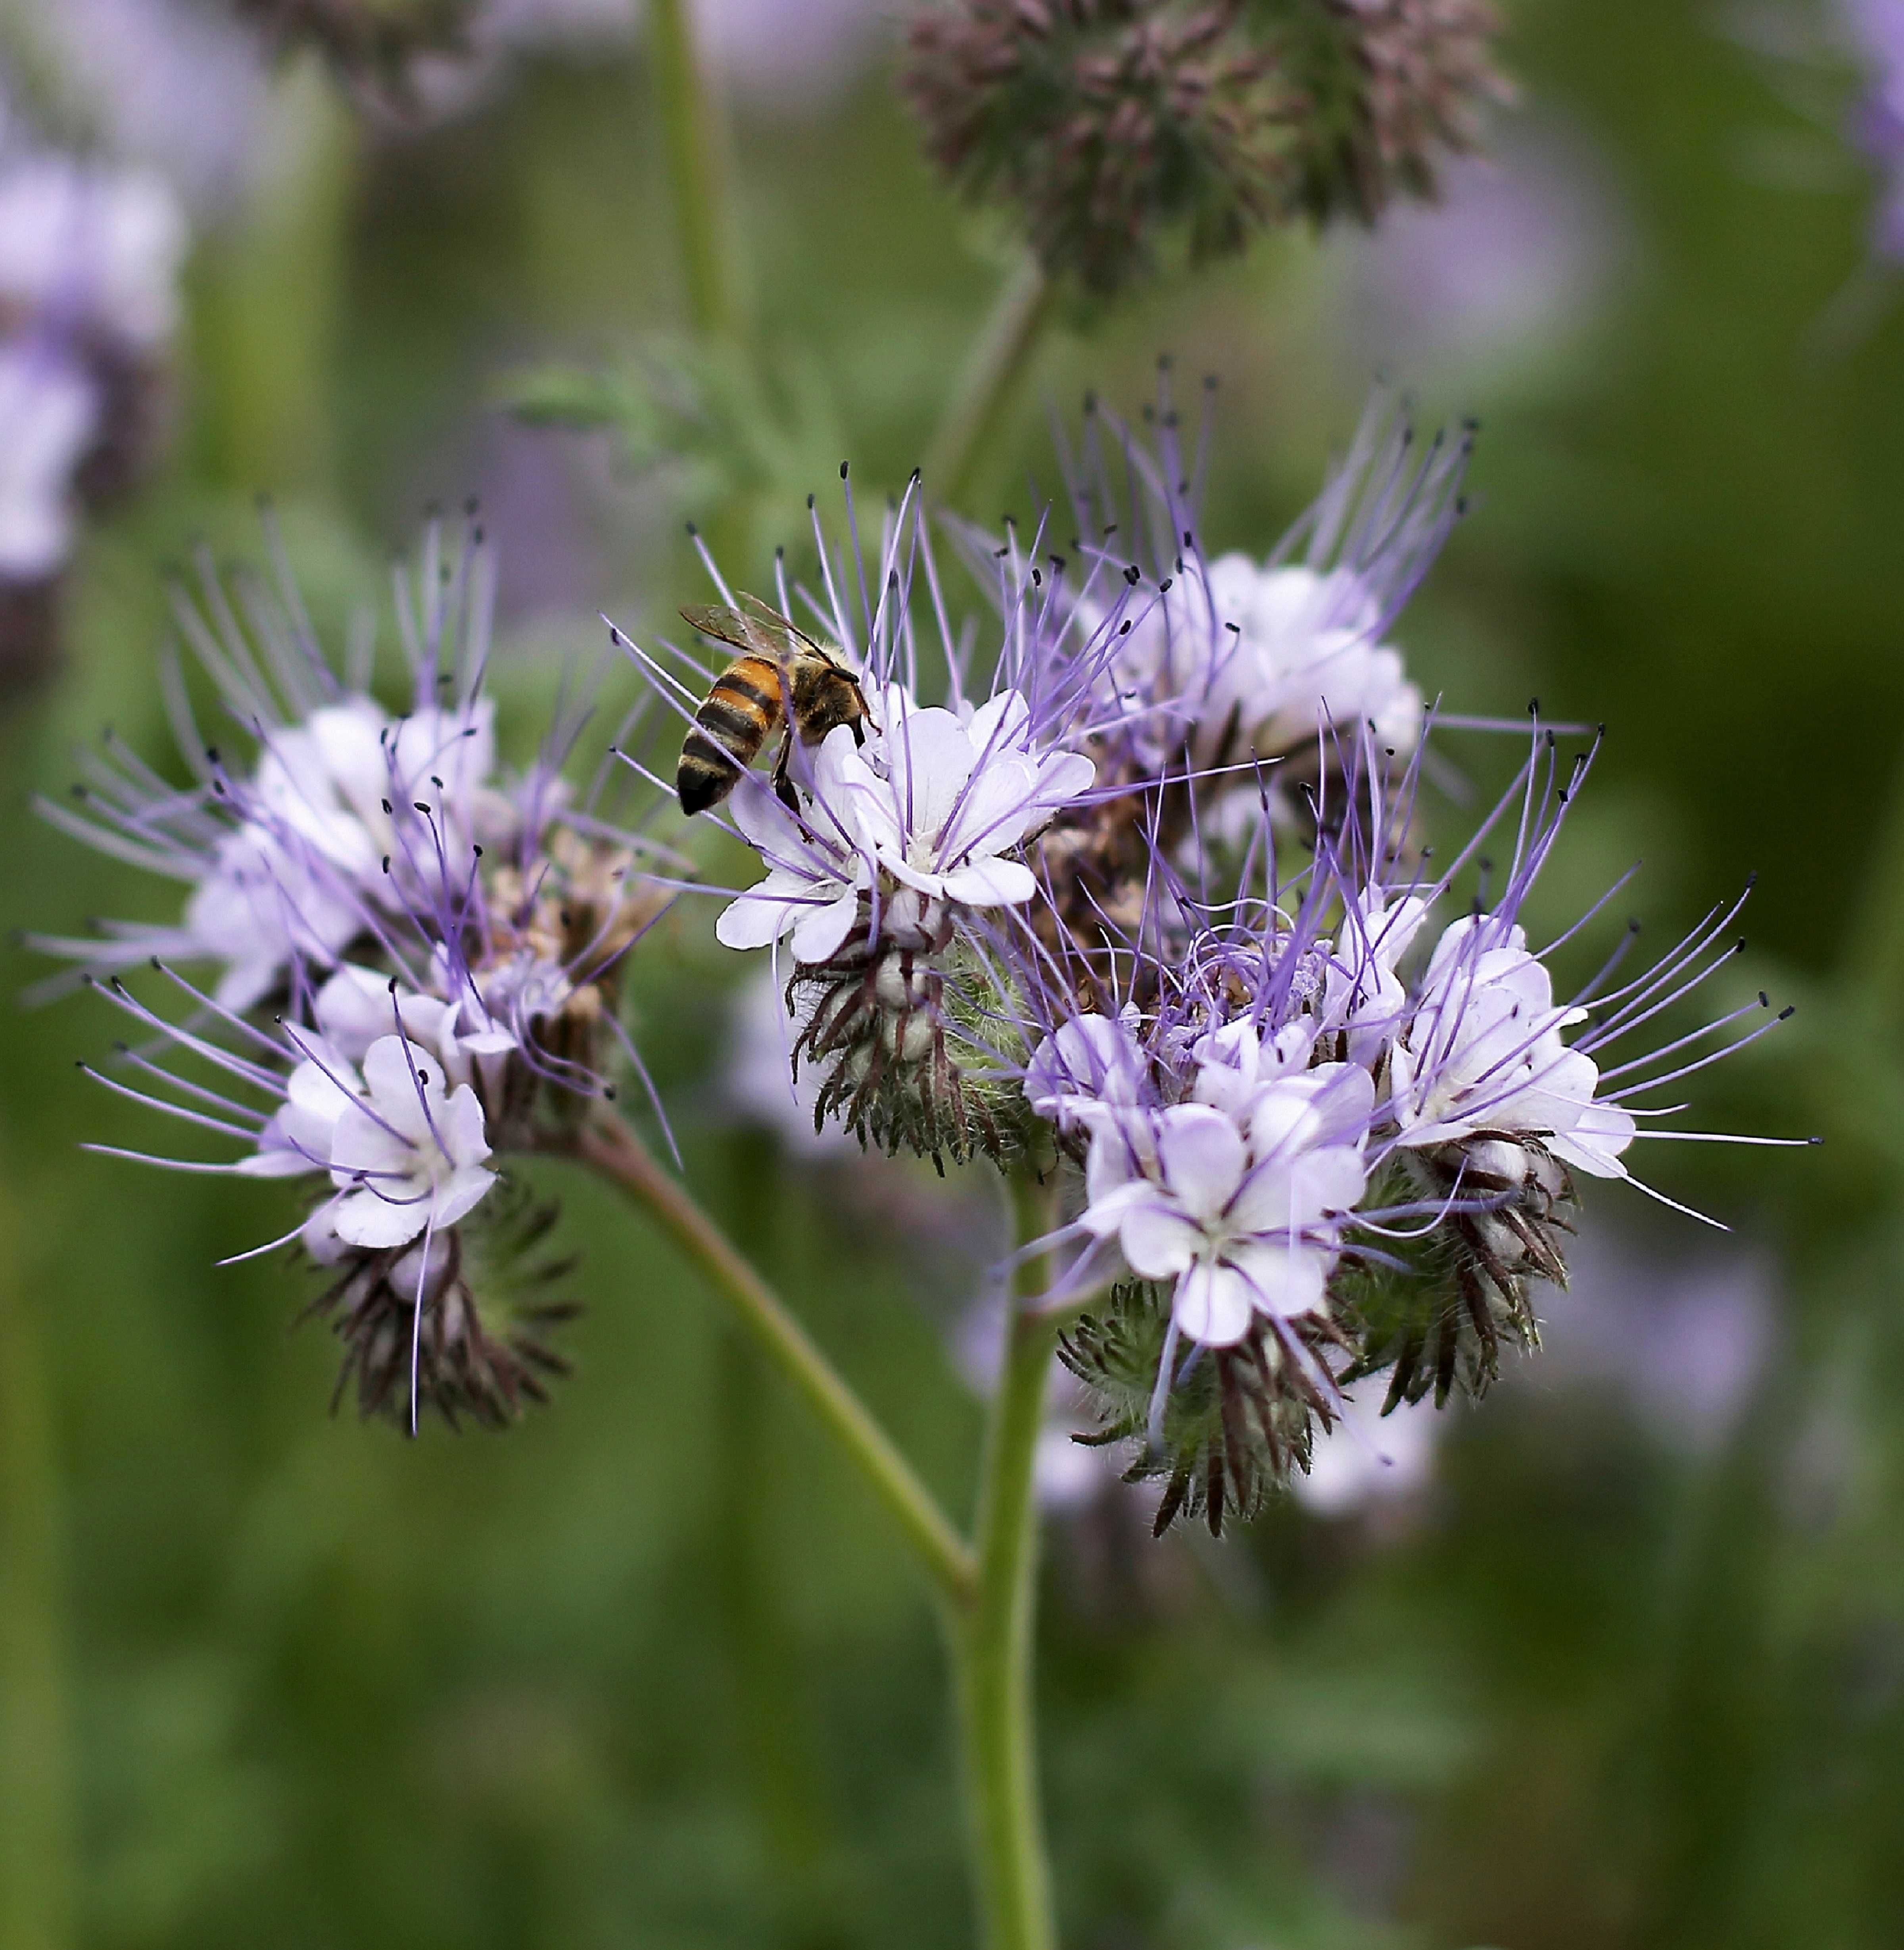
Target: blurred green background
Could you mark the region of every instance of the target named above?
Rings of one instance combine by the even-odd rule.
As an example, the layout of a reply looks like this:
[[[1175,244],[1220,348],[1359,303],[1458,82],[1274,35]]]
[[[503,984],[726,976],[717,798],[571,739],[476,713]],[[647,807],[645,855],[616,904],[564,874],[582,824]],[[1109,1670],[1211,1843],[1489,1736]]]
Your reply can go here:
[[[1699,1087],[1702,1126],[1825,1135],[1815,1153],[1658,1148],[1655,1182],[1731,1223],[1731,1240],[1595,1184],[1577,1293],[1554,1298],[1553,1349],[1445,1428],[1430,1479],[1328,1512],[1292,1500],[1230,1542],[1145,1536],[1145,1510],[1110,1495],[1053,1522],[1039,1656],[1049,1803],[1066,1941],[1080,1950],[1737,1950],[1904,1942],[1904,827],[1894,810],[1904,688],[1904,306],[1880,304],[1848,335],[1818,329],[1864,260],[1863,179],[1702,0],[1517,0],[1504,54],[1523,92],[1492,169],[1380,244],[1291,237],[1053,336],[986,485],[1000,511],[1056,484],[1046,422],[1090,386],[1130,411],[1152,395],[1156,354],[1221,375],[1208,534],[1261,552],[1310,497],[1379,367],[1419,392],[1425,416],[1479,415],[1474,509],[1398,630],[1415,675],[1460,709],[1605,719],[1610,736],[1549,896],[1559,917],[1643,854],[1631,902],[1660,942],[1757,870],[1743,983],[1800,1003],[1790,1030]],[[926,1598],[875,1509],[665,1248],[592,1185],[549,1170],[583,1260],[574,1378],[506,1436],[397,1434],[327,1413],[333,1352],[281,1264],[213,1265],[291,1222],[269,1188],[147,1174],[76,1147],[159,1135],[73,1072],[117,1032],[95,1003],[0,1011],[0,1946],[941,1946],[969,1940],[939,1650]],[[481,95],[411,131],[360,125],[314,70],[281,71],[257,110],[266,164],[201,229],[188,272],[176,439],[160,476],[84,537],[67,584],[64,662],[2,727],[7,921],[70,933],[93,914],[156,915],[157,890],[29,816],[103,724],[160,760],[163,571],[195,541],[255,554],[254,492],[272,491],[319,614],[336,627],[432,502],[481,494],[503,557],[504,690],[525,743],[563,656],[593,651],[601,609],[639,631],[703,592],[679,530],[696,477],[502,412],[507,378],[542,364],[662,359],[685,314],[639,39],[517,57]],[[775,381],[749,572],[848,454],[870,488],[904,482],[1007,263],[998,238],[935,186],[891,89],[886,23],[804,71],[770,55],[810,30],[792,0],[753,13],[730,86],[749,294]],[[689,1172],[960,1510],[980,1416],[947,1338],[997,1237],[991,1185],[789,1152],[727,1109],[721,992],[739,974],[699,912],[680,914],[639,964],[635,1023],[681,1135]],[[1482,780],[1512,762],[1471,737],[1456,755]],[[0,986],[18,992],[45,964],[9,948]]]

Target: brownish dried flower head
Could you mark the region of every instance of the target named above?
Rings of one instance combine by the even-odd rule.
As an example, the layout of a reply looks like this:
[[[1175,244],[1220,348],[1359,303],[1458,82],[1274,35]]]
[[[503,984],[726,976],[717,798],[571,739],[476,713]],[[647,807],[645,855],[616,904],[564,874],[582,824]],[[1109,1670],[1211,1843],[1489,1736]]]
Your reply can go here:
[[[1370,223],[1395,193],[1431,198],[1437,191],[1437,164],[1448,154],[1470,152],[1479,145],[1486,107],[1510,101],[1514,91],[1492,61],[1492,44],[1502,23],[1492,0],[1340,0],[1341,11],[1352,23],[1361,74],[1355,111],[1354,164],[1339,184],[1349,213]],[[1344,205],[1325,204],[1315,213],[1329,215]]]
[[[1108,293],[1150,266],[1164,233],[1182,235],[1193,260],[1240,248],[1254,231],[1305,215],[1317,223],[1345,215],[1371,223],[1393,194],[1433,195],[1439,158],[1474,146],[1484,104],[1508,93],[1489,56],[1499,20],[1489,0],[936,0],[914,20],[901,86],[925,126],[929,153],[969,198],[1016,207],[1044,269]]]
[[[419,55],[460,51],[476,0],[235,0],[238,11],[262,27],[275,45],[285,50],[303,44],[314,46],[352,83],[368,87],[389,101],[402,105],[410,99],[409,64]]]
[[[958,0],[926,11],[913,23],[902,87],[926,126],[929,151],[939,166],[972,197],[1021,206],[1035,248],[1048,270],[1076,273],[1089,288],[1109,291],[1146,265],[1159,226],[1184,226],[1193,255],[1236,249],[1252,228],[1273,220],[1283,201],[1288,98],[1268,49],[1245,35],[1235,0]]]

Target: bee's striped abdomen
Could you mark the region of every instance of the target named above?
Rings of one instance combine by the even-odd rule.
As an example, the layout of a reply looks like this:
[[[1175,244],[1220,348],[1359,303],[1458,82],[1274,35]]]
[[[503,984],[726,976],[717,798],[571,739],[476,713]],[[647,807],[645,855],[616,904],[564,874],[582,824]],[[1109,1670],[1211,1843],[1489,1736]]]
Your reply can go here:
[[[767,659],[750,656],[738,659],[723,672],[702,706],[683,744],[677,774],[677,794],[684,811],[692,815],[724,799],[742,771],[752,763],[782,713],[781,678],[777,667]]]

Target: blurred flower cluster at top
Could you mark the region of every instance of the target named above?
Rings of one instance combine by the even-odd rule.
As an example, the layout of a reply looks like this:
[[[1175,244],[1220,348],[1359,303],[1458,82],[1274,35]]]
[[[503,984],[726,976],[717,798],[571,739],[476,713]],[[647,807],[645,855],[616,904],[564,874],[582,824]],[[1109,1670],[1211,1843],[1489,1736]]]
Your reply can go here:
[[[925,126],[929,153],[969,197],[1013,206],[1047,273],[1075,274],[1089,290],[1111,292],[1153,264],[1160,242],[1181,231],[1193,260],[1237,250],[1255,230],[1296,217],[1374,220],[1396,195],[1430,195],[1445,159],[1474,145],[1483,108],[1508,96],[1491,53],[1499,20],[1488,0],[1284,0],[1247,6],[1218,0],[934,0],[912,22],[904,87]]]

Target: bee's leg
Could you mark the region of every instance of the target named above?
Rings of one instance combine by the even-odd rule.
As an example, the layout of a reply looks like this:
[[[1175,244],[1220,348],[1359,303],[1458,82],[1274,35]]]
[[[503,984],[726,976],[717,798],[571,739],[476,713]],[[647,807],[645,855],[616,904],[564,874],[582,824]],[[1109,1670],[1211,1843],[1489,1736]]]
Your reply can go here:
[[[772,773],[773,790],[789,810],[798,818],[800,809],[795,790],[789,772],[794,738],[791,727],[783,733]]]

